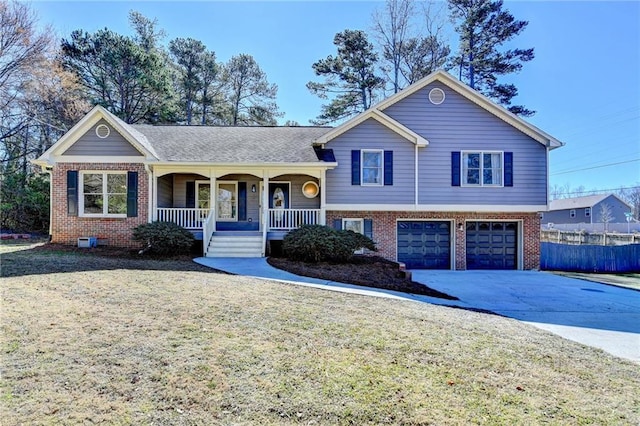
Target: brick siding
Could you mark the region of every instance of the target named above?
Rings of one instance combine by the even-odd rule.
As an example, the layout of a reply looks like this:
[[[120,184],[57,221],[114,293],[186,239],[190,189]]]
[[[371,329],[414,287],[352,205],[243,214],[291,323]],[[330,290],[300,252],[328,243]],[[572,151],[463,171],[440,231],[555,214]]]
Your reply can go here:
[[[326,211],[326,223],[330,225],[334,219],[349,218],[373,219],[373,239],[377,244],[379,255],[391,260],[397,260],[396,225],[398,219],[431,220],[450,220],[454,222],[455,236],[455,270],[466,270],[466,232],[463,225],[463,230],[459,230],[459,224],[469,221],[521,221],[523,226],[519,229],[524,233],[522,253],[524,260],[522,268],[526,270],[539,269],[540,261],[540,219],[538,213],[484,213],[462,212],[415,212],[363,211]]]
[[[78,237],[98,237],[98,244],[120,247],[135,247],[139,245],[131,240],[132,229],[139,225],[148,222],[148,204],[149,196],[148,177],[143,164],[135,163],[58,163],[54,168],[52,174],[52,218],[51,231],[52,242],[64,244],[76,245]],[[131,171],[138,172],[138,216],[123,218],[103,218],[72,216],[68,215],[67,198],[67,170],[116,171]]]

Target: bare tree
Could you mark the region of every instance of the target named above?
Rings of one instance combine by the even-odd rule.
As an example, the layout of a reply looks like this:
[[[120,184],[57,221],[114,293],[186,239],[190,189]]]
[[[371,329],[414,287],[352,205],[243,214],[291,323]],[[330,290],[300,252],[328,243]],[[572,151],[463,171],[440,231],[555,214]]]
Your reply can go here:
[[[384,70],[391,73],[391,81],[393,88],[393,92],[397,93],[402,87],[400,80],[405,44],[410,35],[411,18],[414,13],[415,5],[413,0],[387,0],[382,11],[376,10],[372,17],[375,34],[382,51],[382,57],[390,64],[390,69]]]
[[[599,221],[603,223],[603,228],[604,232],[608,232],[608,224],[614,219],[611,206],[607,203],[603,203],[600,207],[599,217]]]

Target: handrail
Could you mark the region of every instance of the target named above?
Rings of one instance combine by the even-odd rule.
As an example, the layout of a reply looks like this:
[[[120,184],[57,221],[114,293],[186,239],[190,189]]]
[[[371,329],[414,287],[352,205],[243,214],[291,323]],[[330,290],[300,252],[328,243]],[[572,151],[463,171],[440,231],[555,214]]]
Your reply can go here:
[[[209,214],[203,223],[203,255],[206,256],[209,243],[214,232],[216,228],[216,223],[215,219],[214,210],[210,210]]]
[[[187,229],[202,229],[204,220],[210,215],[210,209],[202,208],[161,208],[157,208],[157,221],[173,222]]]
[[[268,230],[277,230],[286,231],[296,229],[303,225],[313,225],[320,224],[321,209],[268,209]]]

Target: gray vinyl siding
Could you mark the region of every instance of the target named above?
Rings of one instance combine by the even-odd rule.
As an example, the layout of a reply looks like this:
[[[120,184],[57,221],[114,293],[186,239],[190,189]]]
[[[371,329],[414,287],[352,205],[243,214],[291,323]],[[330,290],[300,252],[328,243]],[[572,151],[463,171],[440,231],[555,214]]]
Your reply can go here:
[[[208,181],[208,177],[204,177],[196,174],[173,174],[173,208],[186,208],[186,182],[189,181],[203,180]]]
[[[413,204],[415,196],[414,186],[415,174],[415,145],[373,119],[369,119],[332,140],[326,144],[326,148],[333,149],[338,166],[332,170],[328,170],[326,174],[326,202],[330,204]],[[393,151],[393,185],[385,186],[369,186],[351,185],[351,150],[378,149]]]
[[[71,146],[62,155],[87,156],[142,156],[142,154],[104,120],[101,120],[82,136]],[[109,136],[103,139],[96,136],[96,127],[102,124],[107,125],[111,130]]]
[[[419,149],[419,204],[485,205],[490,204],[513,205],[543,205],[547,203],[547,161],[546,150],[544,146],[446,86],[437,81],[430,85],[387,108],[383,112],[425,138],[429,141],[429,146]],[[451,151],[475,151],[494,151],[513,152],[513,187],[451,187]],[[445,91],[445,101],[439,105],[432,105],[428,99],[428,93],[433,87],[438,87]]]
[[[314,198],[308,198],[303,195],[302,191],[302,187],[306,182],[311,181],[318,183],[317,179],[304,175],[284,175],[272,178],[273,181],[279,181],[290,182],[290,208],[295,209],[320,209],[320,194]]]
[[[158,189],[157,194],[158,200],[157,198],[158,207],[170,208],[173,207],[173,175],[166,175],[158,178],[157,181],[157,185]]]

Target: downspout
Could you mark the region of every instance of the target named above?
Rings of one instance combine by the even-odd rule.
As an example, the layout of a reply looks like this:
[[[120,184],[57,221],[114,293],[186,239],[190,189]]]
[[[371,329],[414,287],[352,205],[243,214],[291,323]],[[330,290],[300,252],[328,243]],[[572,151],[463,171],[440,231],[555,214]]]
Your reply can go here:
[[[414,196],[415,200],[414,204],[415,204],[414,210],[418,211],[419,197],[419,185],[418,181],[419,177],[419,173],[418,166],[419,168],[418,153],[418,144],[416,144],[415,147],[415,156],[414,160],[415,166],[414,165],[415,173],[415,182],[414,189],[415,187],[415,192]]]
[[[50,196],[49,202],[50,206],[49,219],[49,242],[51,242],[53,234],[53,170],[48,167],[41,167],[49,176],[49,198]]]
[[[320,217],[320,225],[326,225],[326,169],[321,169],[320,186],[320,210],[321,208]]]

